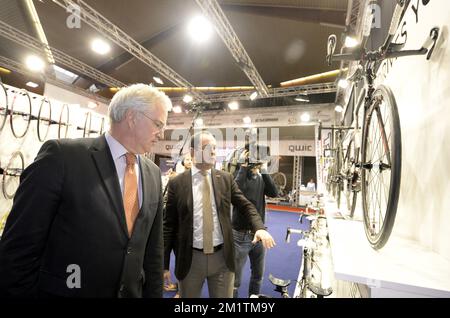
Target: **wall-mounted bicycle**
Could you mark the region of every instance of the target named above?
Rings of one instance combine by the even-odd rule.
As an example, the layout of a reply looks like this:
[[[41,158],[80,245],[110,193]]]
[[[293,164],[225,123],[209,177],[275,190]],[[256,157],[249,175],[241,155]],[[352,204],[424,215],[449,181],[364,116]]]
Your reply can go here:
[[[348,78],[352,82],[365,87],[357,99],[355,121],[355,131],[362,129],[361,148],[354,147],[353,164],[360,175],[361,184],[363,215],[366,235],[371,245],[376,249],[383,247],[391,234],[396,214],[400,190],[401,168],[401,140],[400,121],[395,97],[390,88],[382,84],[375,88],[375,81],[378,71],[384,60],[417,55],[426,55],[427,60],[431,58],[439,33],[439,28],[432,28],[428,37],[420,49],[414,50],[403,50],[404,44],[393,43],[394,36],[401,20],[410,2],[409,0],[398,0],[394,12],[388,34],[383,44],[376,51],[370,51],[365,48],[370,35],[373,15],[368,14],[363,31],[363,39],[361,44],[348,53],[334,54],[337,40],[336,36],[332,35],[328,38],[327,51],[327,61],[329,65],[334,61],[358,61],[358,66],[353,74]],[[359,111],[363,111],[363,123],[358,123]]]

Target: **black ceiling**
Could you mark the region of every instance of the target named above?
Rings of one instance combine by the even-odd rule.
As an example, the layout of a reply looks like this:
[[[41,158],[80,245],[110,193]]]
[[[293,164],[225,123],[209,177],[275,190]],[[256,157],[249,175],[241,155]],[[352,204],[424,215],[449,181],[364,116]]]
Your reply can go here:
[[[311,75],[331,70],[325,63],[326,40],[329,34],[342,32],[335,25],[344,26],[347,0],[324,1],[298,0],[279,0],[263,1],[246,0],[244,1],[219,1],[225,14],[266,85],[278,87],[282,81]],[[251,85],[250,81],[235,62],[231,54],[219,36],[215,34],[209,42],[202,45],[193,44],[186,32],[186,21],[202,11],[193,0],[85,0],[88,4],[140,43],[194,86],[230,86]],[[156,72],[115,44],[111,43],[112,51],[104,56],[95,54],[90,48],[90,41],[94,38],[102,35],[82,21],[81,28],[70,29],[66,26],[67,12],[50,0],[33,1],[50,46],[60,50],[127,84],[139,82],[150,83]],[[17,0],[0,0],[0,20],[31,35],[36,36],[22,2]],[[21,62],[28,51],[28,49],[0,36],[0,55]],[[246,107],[261,106],[288,105],[292,103],[292,98],[278,98],[249,103]],[[74,84],[85,89],[96,81],[85,77]],[[334,101],[334,94],[313,97],[319,102],[327,102]],[[166,79],[164,86],[175,86]],[[7,81],[8,77],[2,76],[3,81]]]

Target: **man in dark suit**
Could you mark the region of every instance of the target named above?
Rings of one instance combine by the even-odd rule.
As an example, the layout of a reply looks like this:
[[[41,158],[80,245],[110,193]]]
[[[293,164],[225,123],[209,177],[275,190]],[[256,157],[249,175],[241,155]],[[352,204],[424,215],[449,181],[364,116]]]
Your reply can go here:
[[[162,297],[163,273],[163,245],[161,175],[157,166],[140,154],[148,153],[162,136],[171,102],[166,95],[147,85],[137,84],[120,89],[109,104],[110,131],[98,138],[50,140],[42,146],[35,160],[23,173],[0,244],[0,296],[14,297]]]
[[[194,135],[191,140],[191,155],[193,162],[193,167],[169,181],[164,227],[165,259],[165,269],[169,269],[170,255],[170,247],[174,247],[176,261],[175,268],[175,274],[179,282],[180,293],[182,298],[191,298],[200,297],[202,287],[205,280],[207,280],[210,297],[232,297],[233,293],[234,273],[234,250],[230,211],[230,203],[239,207],[239,213],[243,213],[255,231],[254,242],[261,240],[265,248],[272,248],[275,243],[271,235],[266,231],[263,223],[256,209],[245,197],[239,189],[231,174],[214,169],[216,140],[209,132],[203,131]]]

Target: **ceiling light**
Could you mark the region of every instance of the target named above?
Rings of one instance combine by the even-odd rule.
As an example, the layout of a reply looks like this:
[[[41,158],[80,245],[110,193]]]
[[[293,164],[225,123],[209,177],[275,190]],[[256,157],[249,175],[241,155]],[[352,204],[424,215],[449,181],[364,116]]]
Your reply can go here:
[[[212,33],[212,26],[208,20],[202,16],[197,16],[192,19],[189,23],[188,27],[188,31],[192,39],[197,42],[200,43],[204,42],[209,39]]]
[[[44,69],[45,65],[44,61],[39,57],[34,55],[31,55],[26,58],[26,65],[31,71],[35,71],[36,72],[41,71]]]
[[[88,107],[92,109],[93,109],[97,108],[98,104],[94,102],[90,101],[88,103]]]
[[[26,83],[26,85],[33,88],[37,88],[39,85],[36,83],[30,81]]]
[[[345,41],[344,46],[350,48],[356,47],[359,43],[354,37],[348,36],[345,39]]]
[[[348,87],[349,83],[346,79],[340,79],[338,82],[338,86],[342,88],[342,89],[346,89]]]
[[[309,98],[307,96],[303,95],[303,96],[300,95],[296,97],[295,100],[295,101],[302,102],[309,102]]]
[[[8,69],[0,67],[0,73],[4,73],[9,74],[12,72]]]
[[[109,52],[110,50],[110,46],[108,43],[101,39],[96,39],[91,42],[91,49],[95,52],[99,54],[103,55]]]
[[[252,121],[250,117],[248,116],[244,117],[243,120],[244,124],[251,124]]]
[[[192,102],[193,99],[192,96],[191,96],[187,94],[183,97],[183,102],[188,103]]]
[[[342,113],[344,109],[343,108],[341,105],[336,105],[335,110],[337,112]]]
[[[198,127],[202,127],[204,123],[203,124],[203,119],[201,118],[197,118],[194,123],[195,126]]]
[[[309,113],[303,113],[300,118],[301,118],[301,121],[304,122],[308,122],[310,121],[310,117]]]
[[[161,85],[165,83],[162,81],[162,79],[158,76],[154,76],[153,79],[156,83]]]
[[[172,110],[174,113],[181,113],[182,111],[182,110],[181,106],[177,105],[173,107]]]
[[[229,109],[234,110],[235,110],[239,109],[239,105],[238,102],[234,101],[229,103],[228,104]]]
[[[256,92],[253,92],[250,96],[250,100],[252,100],[252,101],[256,99],[258,95],[258,92],[254,91]]]

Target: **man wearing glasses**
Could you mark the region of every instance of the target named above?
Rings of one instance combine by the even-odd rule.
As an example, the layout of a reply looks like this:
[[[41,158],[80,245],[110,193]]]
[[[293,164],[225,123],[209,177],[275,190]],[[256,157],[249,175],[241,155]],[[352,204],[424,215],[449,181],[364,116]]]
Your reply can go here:
[[[163,245],[161,176],[159,168],[141,154],[151,151],[155,144],[162,138],[171,102],[165,94],[152,87],[142,84],[136,84],[119,90],[113,98],[109,106],[110,131],[97,138],[50,140],[43,144],[35,160],[23,173],[0,245],[0,297],[162,297],[163,275]]]

